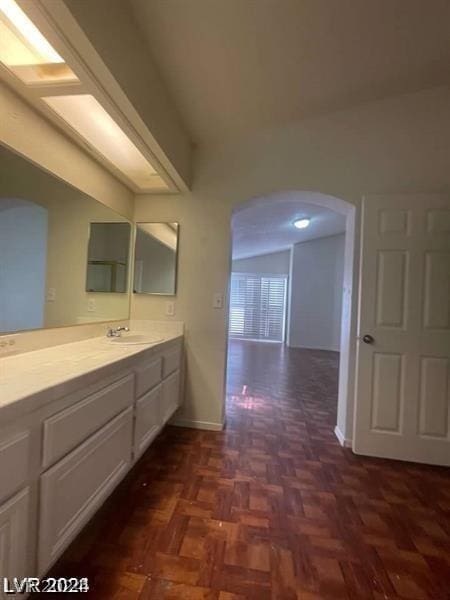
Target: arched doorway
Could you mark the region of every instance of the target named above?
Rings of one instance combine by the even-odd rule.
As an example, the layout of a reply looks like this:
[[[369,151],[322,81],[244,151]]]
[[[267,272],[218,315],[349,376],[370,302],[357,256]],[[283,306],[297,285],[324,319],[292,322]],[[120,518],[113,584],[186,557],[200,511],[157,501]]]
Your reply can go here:
[[[231,224],[232,236],[232,248],[236,241],[236,225],[246,214],[248,223],[259,209],[266,211],[269,216],[264,226],[270,225],[271,214],[273,218],[273,227],[271,233],[263,230],[259,232],[266,242],[276,228],[277,242],[280,247],[284,235],[286,239],[286,245],[292,244],[292,221],[299,216],[312,217],[317,225],[320,217],[322,221],[316,233],[321,237],[333,236],[333,219],[328,216],[328,220],[322,218],[325,212],[340,216],[345,236],[343,255],[342,299],[339,340],[338,346],[340,355],[339,368],[339,382],[335,433],[342,445],[350,446],[352,437],[354,381],[355,347],[357,316],[355,292],[357,288],[356,241],[356,206],[343,199],[317,192],[299,191],[284,191],[251,199],[238,205],[233,211]],[[283,207],[281,220],[274,217],[280,212],[278,207]]]

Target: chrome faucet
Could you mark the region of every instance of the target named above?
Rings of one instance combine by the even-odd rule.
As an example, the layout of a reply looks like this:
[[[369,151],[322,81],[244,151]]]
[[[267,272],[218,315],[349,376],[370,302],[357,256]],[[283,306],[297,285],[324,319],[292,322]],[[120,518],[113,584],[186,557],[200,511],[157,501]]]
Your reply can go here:
[[[128,332],[130,328],[126,327],[120,326],[116,328],[108,328],[106,335],[106,337],[110,338],[111,337],[120,337],[122,331]]]

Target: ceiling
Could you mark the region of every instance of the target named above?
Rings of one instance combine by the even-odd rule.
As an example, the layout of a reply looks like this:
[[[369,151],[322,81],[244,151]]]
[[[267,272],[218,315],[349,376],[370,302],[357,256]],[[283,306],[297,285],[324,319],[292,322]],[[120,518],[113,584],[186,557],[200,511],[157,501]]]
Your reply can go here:
[[[245,136],[257,130],[285,125],[292,121],[390,96],[450,83],[450,1],[443,0],[130,0],[139,26],[142,30],[164,81],[194,142],[201,144]]]
[[[269,253],[289,248],[293,244],[317,238],[343,233],[345,229],[345,217],[333,211],[314,204],[308,203],[308,192],[295,194],[281,195],[277,199],[273,196],[254,200],[246,206],[242,207],[233,217],[232,229],[233,235],[232,254],[235,259]],[[310,218],[311,222],[308,228],[302,230],[296,229],[293,225],[293,221],[299,218]]]

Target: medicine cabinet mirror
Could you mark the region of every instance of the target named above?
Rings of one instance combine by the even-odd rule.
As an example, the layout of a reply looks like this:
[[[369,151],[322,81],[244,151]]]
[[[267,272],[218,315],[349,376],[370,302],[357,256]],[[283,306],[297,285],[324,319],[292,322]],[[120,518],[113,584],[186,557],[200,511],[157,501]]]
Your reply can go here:
[[[177,267],[179,232],[179,224],[171,222],[161,222],[157,223],[136,223],[136,231],[133,293],[148,294],[171,295],[176,294]]]
[[[129,223],[105,222],[95,222],[90,224],[86,285],[86,292],[126,293],[128,289],[129,254],[131,227]]]

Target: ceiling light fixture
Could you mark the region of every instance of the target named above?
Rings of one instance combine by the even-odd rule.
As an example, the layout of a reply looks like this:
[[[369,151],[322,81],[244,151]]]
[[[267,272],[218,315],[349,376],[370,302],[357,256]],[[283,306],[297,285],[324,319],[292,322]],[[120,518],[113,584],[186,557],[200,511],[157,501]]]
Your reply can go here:
[[[0,0],[0,61],[25,83],[30,84],[54,82],[75,82],[79,80],[59,54],[14,0]]]
[[[303,219],[298,219],[294,221],[293,225],[298,229],[303,229],[307,228],[310,224],[310,219],[308,218],[301,218]]]
[[[47,105],[96,151],[139,187],[144,189],[152,186],[152,178],[156,175],[156,171],[121,128],[92,95],[83,94],[42,97]]]

